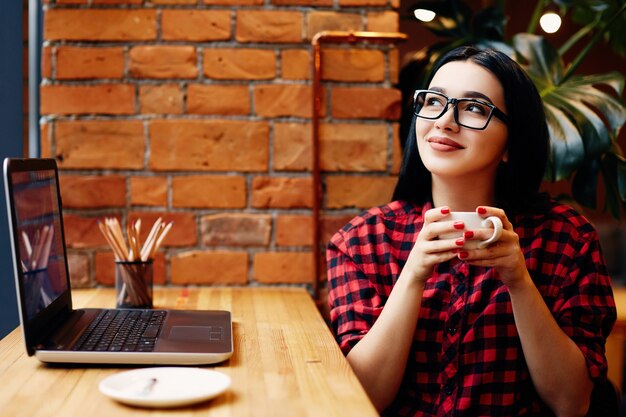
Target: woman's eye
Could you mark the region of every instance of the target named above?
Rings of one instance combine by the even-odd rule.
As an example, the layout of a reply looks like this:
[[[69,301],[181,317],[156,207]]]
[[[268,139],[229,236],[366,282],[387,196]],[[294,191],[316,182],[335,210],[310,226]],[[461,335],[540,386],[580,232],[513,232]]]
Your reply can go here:
[[[468,102],[464,107],[464,111],[465,111],[478,114],[483,115],[487,114],[488,110],[487,110],[486,106],[479,103],[473,102]]]
[[[442,99],[435,97],[430,97],[432,98],[427,98],[426,101],[425,105],[428,106],[443,106]]]

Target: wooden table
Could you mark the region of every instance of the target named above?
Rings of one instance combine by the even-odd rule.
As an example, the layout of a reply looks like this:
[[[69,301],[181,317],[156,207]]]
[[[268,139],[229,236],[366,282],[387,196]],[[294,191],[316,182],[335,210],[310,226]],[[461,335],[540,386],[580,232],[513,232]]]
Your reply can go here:
[[[0,416],[50,417],[193,416],[231,416],[235,417],[256,416],[374,416],[378,415],[338,347],[311,299],[303,288],[155,288],[154,300],[156,308],[201,309],[224,309],[232,311],[233,323],[234,354],[228,361],[209,367],[232,376],[232,386],[227,392],[210,401],[182,408],[156,410],[135,408],[119,404],[98,392],[98,383],[104,378],[127,367],[69,367],[47,366],[26,354],[20,327],[0,341]],[[74,291],[74,304],[78,307],[114,307],[114,289],[91,289]]]

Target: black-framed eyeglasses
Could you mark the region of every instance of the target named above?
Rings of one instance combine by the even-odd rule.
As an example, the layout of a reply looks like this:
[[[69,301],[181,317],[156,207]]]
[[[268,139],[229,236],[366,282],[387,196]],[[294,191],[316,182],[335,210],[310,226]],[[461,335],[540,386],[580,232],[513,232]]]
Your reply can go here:
[[[467,98],[450,98],[444,94],[436,91],[428,90],[416,90],[414,94],[414,113],[416,116],[424,119],[433,120],[437,119],[444,115],[448,109],[449,104],[452,104],[455,122],[459,125],[470,129],[481,130],[485,129],[494,115],[506,124],[508,122],[506,114],[492,104],[479,99]]]

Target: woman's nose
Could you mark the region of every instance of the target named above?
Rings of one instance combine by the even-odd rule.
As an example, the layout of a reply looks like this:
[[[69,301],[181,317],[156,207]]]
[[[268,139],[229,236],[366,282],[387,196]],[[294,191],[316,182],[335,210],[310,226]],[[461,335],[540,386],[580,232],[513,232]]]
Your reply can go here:
[[[453,104],[448,104],[445,111],[441,117],[435,120],[435,126],[441,129],[448,129],[454,131],[459,131],[459,126],[456,122],[454,115],[455,108]]]

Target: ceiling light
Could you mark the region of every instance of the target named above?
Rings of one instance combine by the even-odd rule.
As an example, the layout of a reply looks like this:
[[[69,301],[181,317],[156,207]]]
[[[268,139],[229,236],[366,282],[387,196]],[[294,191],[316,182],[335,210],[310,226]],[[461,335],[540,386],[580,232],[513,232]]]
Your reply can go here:
[[[419,20],[423,22],[428,22],[432,21],[435,17],[436,13],[430,10],[426,9],[416,9],[414,12],[415,17]]]
[[[542,29],[547,33],[554,33],[560,29],[561,23],[561,17],[556,13],[552,12],[548,12],[543,14],[539,22]]]

